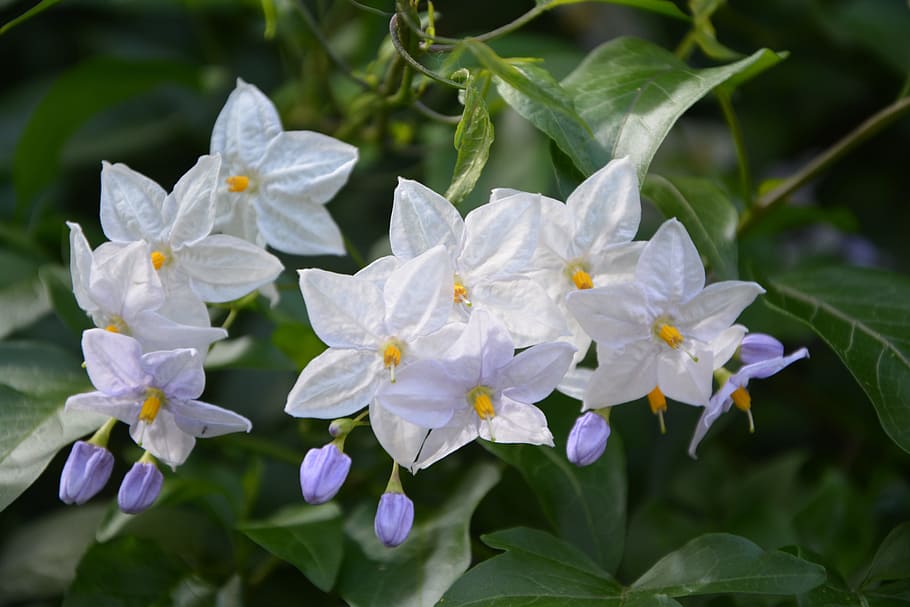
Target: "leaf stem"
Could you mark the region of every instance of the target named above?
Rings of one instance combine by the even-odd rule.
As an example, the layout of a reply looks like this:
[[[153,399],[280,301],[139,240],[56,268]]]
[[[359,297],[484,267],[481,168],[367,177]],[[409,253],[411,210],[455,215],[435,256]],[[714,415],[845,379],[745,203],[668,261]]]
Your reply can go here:
[[[413,104],[414,108],[420,113],[426,117],[441,123],[452,124],[458,124],[463,116],[459,115],[446,115],[438,112],[430,108],[420,101],[415,101]]]
[[[775,188],[757,199],[754,208],[744,214],[737,231],[738,235],[742,235],[757,224],[772,209],[786,201],[787,197],[824,171],[860,144],[899,118],[910,110],[910,97],[904,97],[894,102],[867,119],[856,128],[832,146],[814,158],[795,174],[786,179]]]
[[[753,202],[750,169],[741,128],[733,107],[729,92],[717,88],[716,94],[723,114],[731,134],[737,158],[740,183],[743,198],[746,204],[746,208],[751,208]]]

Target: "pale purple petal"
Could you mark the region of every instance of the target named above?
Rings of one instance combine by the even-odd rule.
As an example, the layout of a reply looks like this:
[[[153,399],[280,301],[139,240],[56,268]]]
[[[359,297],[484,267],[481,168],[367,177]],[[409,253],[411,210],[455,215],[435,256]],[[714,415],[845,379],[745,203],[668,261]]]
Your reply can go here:
[[[536,344],[516,356],[500,370],[495,387],[503,391],[504,396],[521,403],[535,403],[547,397],[562,380],[571,363],[575,349],[569,344],[562,342]]]
[[[135,421],[130,428],[130,435],[138,445],[151,452],[154,456],[173,468],[184,463],[195,444],[195,438],[182,430],[177,424],[173,414],[165,407],[161,407],[153,423],[149,424],[143,421]]]
[[[134,394],[148,386],[152,378],[143,368],[140,361],[142,349],[138,341],[128,336],[99,329],[89,329],[83,333],[82,346],[87,372],[94,386],[103,393],[113,396]]]
[[[142,364],[145,371],[153,376],[152,385],[164,392],[166,398],[187,399],[194,399],[201,395],[205,385],[205,378],[203,367],[204,356],[194,349],[181,348],[173,350],[150,352],[142,356]]]
[[[740,351],[740,360],[745,364],[750,364],[767,360],[783,357],[784,353],[784,347],[782,343],[772,336],[760,333],[750,333],[743,338]]]
[[[383,383],[376,395],[377,403],[389,411],[416,425],[428,428],[438,428],[446,425],[451,419],[455,411],[469,406],[466,399],[467,392],[474,386],[466,386],[454,380],[448,368],[459,361],[449,361],[445,364],[431,360],[414,362],[401,370],[398,374],[396,383]]]
[[[65,410],[88,411],[115,418],[123,422],[130,424],[134,423],[138,418],[140,411],[143,397],[139,395],[127,396],[110,396],[97,391],[73,395],[67,398],[65,405]]]
[[[202,401],[173,399],[168,401],[168,407],[173,414],[176,425],[184,432],[198,438],[206,437],[213,437],[235,432],[250,432],[252,425],[249,419],[232,411]]]

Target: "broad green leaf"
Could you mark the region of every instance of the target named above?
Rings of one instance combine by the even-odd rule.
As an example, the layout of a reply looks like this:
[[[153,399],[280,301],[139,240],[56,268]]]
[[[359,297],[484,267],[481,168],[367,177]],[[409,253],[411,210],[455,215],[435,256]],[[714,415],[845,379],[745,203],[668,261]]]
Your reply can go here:
[[[787,595],[806,592],[824,582],[826,575],[823,567],[780,551],[766,551],[744,538],[727,534],[706,534],[691,541],[678,550],[664,557],[629,587],[632,593],[660,593],[676,597],[705,594],[730,593]]]
[[[199,71],[194,66],[170,61],[140,61],[109,58],[95,58],[78,65],[61,76],[34,110],[17,145],[14,161],[13,176],[17,200],[17,212],[22,216],[33,201],[57,176],[61,151],[65,143],[76,130],[92,117],[103,110],[164,84],[192,87],[199,86]]]
[[[478,503],[501,478],[498,468],[490,464],[482,464],[470,470],[459,484],[450,488],[450,497],[437,512],[427,516],[417,508],[416,523],[407,540],[399,547],[390,550],[378,542],[373,529],[374,505],[360,509],[349,516],[345,529],[351,539],[345,547],[345,557],[336,590],[348,604],[354,607],[376,606],[417,607],[432,606],[461,574],[466,570],[471,560],[470,539],[468,534],[470,519]]]
[[[595,0],[603,3],[607,3],[628,6],[683,20],[687,20],[690,18],[684,13],[672,2],[668,0]],[[536,0],[537,6],[549,9],[558,6],[583,2],[588,0]]]
[[[884,430],[898,446],[910,453],[910,279],[901,275],[867,268],[847,267],[830,267],[822,269],[798,272],[768,279],[763,283],[768,292],[764,300],[775,309],[788,314],[808,325],[833,349],[872,401]]]
[[[477,77],[472,77],[468,80],[462,117],[456,128],[454,144],[458,151],[452,179],[445,197],[454,204],[461,202],[474,188],[488,159],[490,148],[494,139],[494,131],[484,98],[484,93],[489,81],[489,75]]]
[[[54,311],[61,320],[74,334],[79,335],[85,330],[93,326],[90,317],[79,307],[72,290],[72,284],[69,269],[55,264],[46,264],[39,269],[39,277],[46,291]]]
[[[736,232],[738,217],[736,210],[723,190],[710,179],[691,177],[667,178],[651,174],[645,181],[641,193],[653,202],[666,218],[677,217],[686,227],[700,253],[706,257],[717,278],[721,280],[738,278]]]
[[[44,344],[17,342],[0,343],[0,510],[4,509],[24,491],[41,473],[59,449],[78,438],[101,426],[105,418],[92,414],[76,412],[64,413],[63,406],[68,396],[90,388],[78,361],[56,347]]]
[[[877,582],[895,580],[910,579],[910,522],[896,526],[882,542],[867,572],[862,586],[864,587]]]
[[[671,53],[646,41],[625,37],[607,42],[596,49],[561,83],[574,101],[575,110],[594,133],[601,148],[596,164],[598,168],[614,157],[630,156],[638,168],[639,177],[643,180],[654,154],[677,119],[692,105],[716,87],[726,82],[740,83],[784,58],[764,48],[735,63],[706,69],[693,69],[682,62]],[[574,141],[574,146],[587,143]],[[572,151],[564,149],[571,157]]]
[[[7,251],[0,251],[0,311],[0,340],[16,330],[26,327],[40,318],[52,309],[47,292],[38,276],[38,264],[30,260]]]
[[[605,163],[598,164],[599,151],[590,128],[579,115],[566,91],[541,67],[527,63],[514,63],[503,60],[484,44],[468,39],[463,43],[494,76],[498,92],[513,109],[547,135],[570,157],[579,169],[588,176]]]
[[[615,572],[622,557],[625,534],[626,510],[626,487],[625,460],[620,437],[614,433],[610,438],[604,455],[591,466],[578,467],[568,462],[563,452],[552,448],[526,445],[501,445],[484,442],[484,446],[508,463],[518,469],[539,500],[544,512],[557,535],[585,553],[606,571]]]
[[[343,537],[341,511],[334,503],[320,506],[299,505],[290,507],[267,519],[241,524],[238,529],[269,552],[294,565],[317,587],[327,592],[333,587],[341,565],[343,553]]]
[[[447,607],[475,606],[496,607],[517,607],[522,606],[547,607],[569,606],[576,607],[621,605],[623,589],[611,576],[600,569],[573,546],[545,532],[524,528],[516,528],[484,536],[483,541],[491,547],[506,550],[504,554],[498,555],[477,565],[460,578],[446,593],[441,604]]]

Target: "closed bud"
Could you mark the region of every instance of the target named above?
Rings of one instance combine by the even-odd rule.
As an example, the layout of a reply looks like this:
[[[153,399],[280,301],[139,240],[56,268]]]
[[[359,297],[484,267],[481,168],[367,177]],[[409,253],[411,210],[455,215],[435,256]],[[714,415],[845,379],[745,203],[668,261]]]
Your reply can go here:
[[[578,466],[586,466],[595,462],[604,452],[611,430],[607,421],[599,414],[589,411],[577,419],[569,435],[566,450],[569,461]]]
[[[744,336],[740,349],[739,357],[743,364],[751,364],[768,360],[782,357],[784,352],[784,346],[780,341],[769,335],[758,333],[751,333]]]
[[[355,426],[355,421],[349,418],[340,418],[334,420],[331,422],[328,430],[331,436],[336,438],[348,435]]]
[[[59,497],[64,503],[81,505],[93,497],[105,486],[111,474],[114,462],[114,458],[110,451],[105,448],[83,441],[77,441],[73,446],[67,459],[60,478]]]
[[[139,462],[135,462],[122,481],[118,494],[118,503],[122,512],[129,514],[137,514],[149,508],[159,496],[163,482],[163,475],[154,463]]]
[[[306,502],[313,504],[321,504],[330,500],[336,495],[345,481],[351,466],[351,457],[341,452],[335,444],[330,443],[320,448],[313,448],[308,451],[300,467],[300,482],[303,496]]]
[[[378,539],[387,547],[396,547],[406,540],[413,525],[414,509],[412,500],[402,493],[388,492],[381,495],[374,522],[374,530]]]

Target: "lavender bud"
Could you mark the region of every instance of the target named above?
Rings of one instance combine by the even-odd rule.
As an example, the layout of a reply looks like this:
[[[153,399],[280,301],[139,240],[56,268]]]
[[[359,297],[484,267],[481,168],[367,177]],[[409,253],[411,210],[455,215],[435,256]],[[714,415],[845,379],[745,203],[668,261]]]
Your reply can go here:
[[[349,434],[354,427],[355,421],[349,418],[340,418],[332,421],[330,424],[328,431],[331,436],[337,438]]]
[[[784,346],[780,341],[769,335],[758,333],[748,333],[743,339],[740,349],[739,357],[743,364],[749,364],[782,357],[784,352]]]
[[[595,462],[604,452],[611,430],[607,421],[599,414],[589,411],[577,419],[569,435],[566,449],[568,460],[578,466],[586,466]]]
[[[83,441],[77,441],[73,446],[64,466],[60,479],[59,496],[64,503],[81,505],[93,497],[105,486],[111,474],[114,462],[114,458],[110,451],[105,448]]]
[[[129,514],[137,514],[149,508],[159,496],[163,482],[163,475],[155,464],[138,461],[132,467],[125,476],[121,484],[118,494],[118,503],[122,512]]]
[[[330,500],[336,495],[345,481],[351,466],[351,458],[339,450],[332,442],[320,448],[313,448],[308,451],[300,467],[300,480],[303,496],[306,502],[313,504],[321,504]]]
[[[412,527],[414,515],[414,508],[412,500],[402,493],[388,492],[381,495],[374,522],[374,530],[378,539],[387,547],[396,547],[406,540]]]

